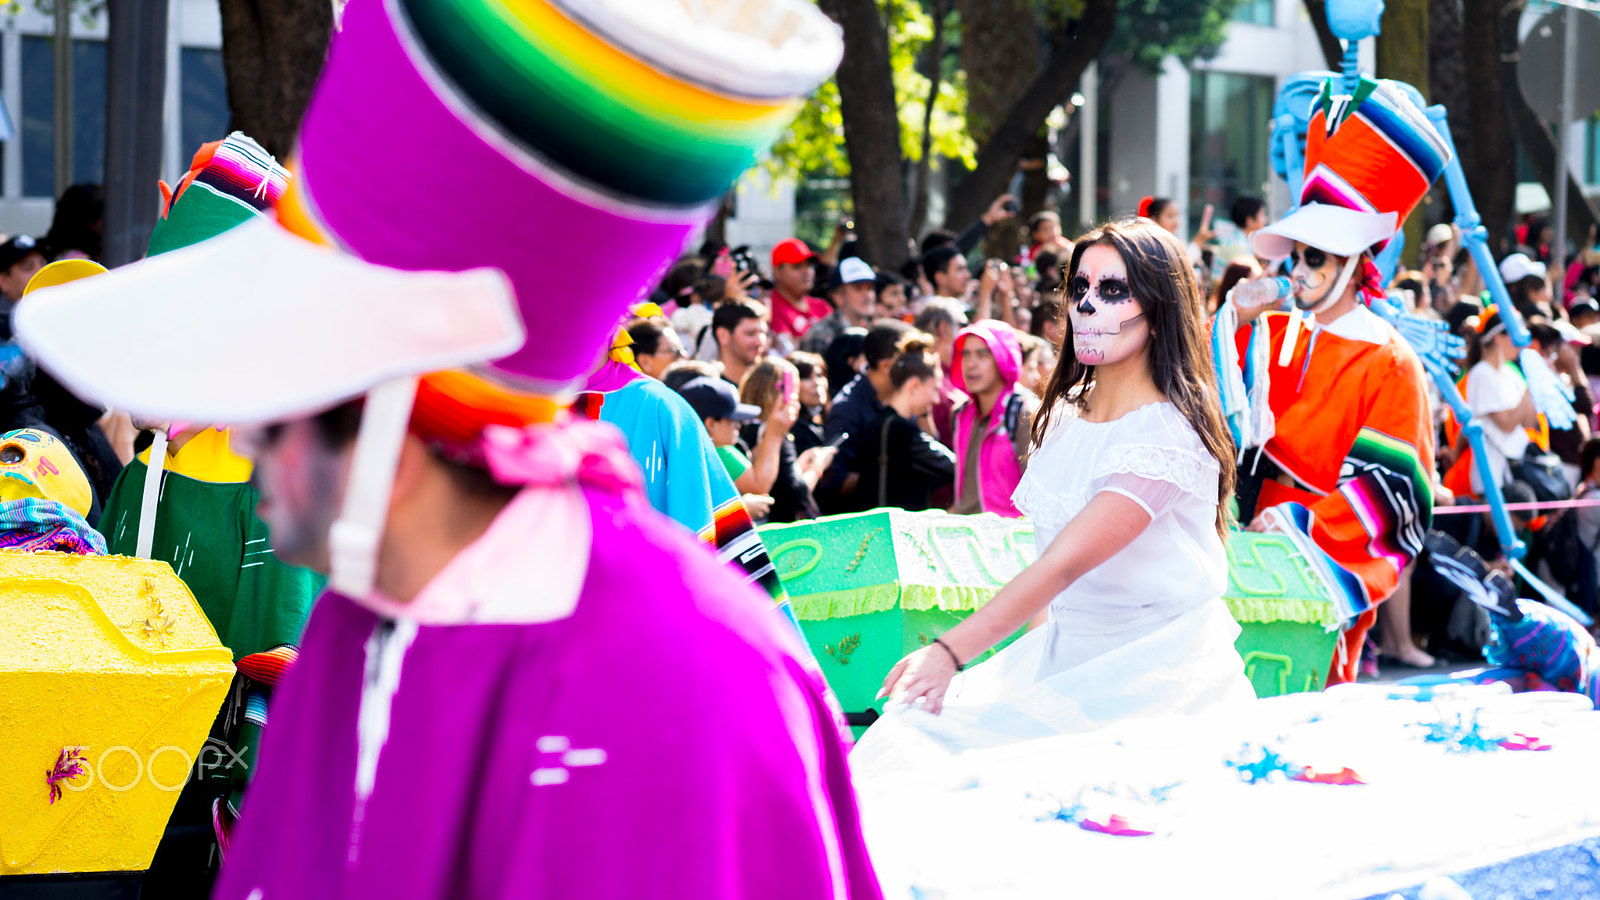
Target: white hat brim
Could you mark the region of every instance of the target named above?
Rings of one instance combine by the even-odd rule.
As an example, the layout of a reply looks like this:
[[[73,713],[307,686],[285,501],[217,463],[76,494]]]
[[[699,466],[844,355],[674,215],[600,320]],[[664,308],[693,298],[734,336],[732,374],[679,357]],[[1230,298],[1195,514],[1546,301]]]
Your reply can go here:
[[[1301,207],[1279,221],[1256,232],[1252,237],[1252,246],[1255,253],[1265,259],[1280,259],[1288,257],[1293,250],[1296,241],[1338,256],[1348,257],[1364,251],[1376,243],[1393,236],[1397,227],[1396,213],[1374,213],[1312,202]]]
[[[389,379],[486,361],[511,353],[523,344],[524,332],[510,283],[497,269],[477,269],[461,272],[404,272],[372,264],[294,236],[265,218],[242,224],[217,237],[96,276],[34,292],[14,310],[14,328],[22,347],[76,395],[144,419],[253,424],[306,414],[360,394]]]

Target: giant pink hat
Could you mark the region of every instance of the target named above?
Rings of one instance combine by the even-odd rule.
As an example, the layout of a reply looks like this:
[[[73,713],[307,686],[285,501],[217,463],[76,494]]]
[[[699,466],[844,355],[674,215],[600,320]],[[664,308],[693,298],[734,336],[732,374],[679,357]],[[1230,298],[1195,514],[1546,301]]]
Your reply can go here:
[[[241,423],[279,418],[351,397],[389,378],[481,363],[525,388],[555,393],[581,380],[603,354],[619,316],[648,289],[712,214],[720,197],[782,131],[805,95],[830,74],[843,50],[837,28],[806,0],[351,0],[287,165],[295,177],[277,206],[278,222],[249,222],[211,240],[33,297],[17,311],[16,328],[27,348],[76,393],[144,417]]]
[[[710,217],[718,199],[783,129],[804,97],[832,72],[843,50],[837,27],[804,0],[350,0],[287,166],[295,177],[276,206],[278,220],[252,220],[207,240],[93,278],[40,291],[17,309],[13,325],[28,351],[77,394],[147,419],[245,424],[292,417],[365,393],[366,401],[343,509],[330,534],[333,586],[358,599],[370,593],[389,492],[420,373],[482,365],[521,388],[556,394],[579,382],[607,350],[615,323]]]

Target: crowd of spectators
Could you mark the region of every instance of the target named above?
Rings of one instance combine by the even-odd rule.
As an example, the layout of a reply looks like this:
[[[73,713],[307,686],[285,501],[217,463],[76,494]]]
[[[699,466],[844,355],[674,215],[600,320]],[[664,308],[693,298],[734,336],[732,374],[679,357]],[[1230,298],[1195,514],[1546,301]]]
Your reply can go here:
[[[821,251],[794,237],[778,242],[764,260],[744,248],[710,243],[672,265],[651,298],[662,313],[626,325],[639,371],[682,395],[699,419],[751,513],[760,522],[785,522],[887,506],[1018,516],[1009,498],[1027,464],[1029,429],[1062,342],[1064,317],[1057,295],[1073,246],[1049,209],[1022,218],[1012,197],[1003,195],[961,233],[938,229],[924,236],[911,257],[888,267],[863,258],[844,224]],[[1523,368],[1526,360],[1452,225],[1429,228],[1414,267],[1395,273],[1388,290],[1412,313],[1436,319],[1468,344],[1457,388],[1482,429],[1490,476],[1514,507],[1512,520],[1528,550],[1525,566],[1600,620],[1600,505],[1558,505],[1563,500],[1600,500],[1600,423],[1593,397],[1600,388],[1600,244],[1594,233],[1561,255],[1566,267],[1554,272],[1551,228],[1528,216],[1513,229],[1515,244],[1496,266],[1537,353],[1573,394],[1577,424],[1558,430],[1535,410]],[[60,435],[83,462],[99,500],[133,448],[117,426],[20,358],[0,361],[0,430],[34,426]],[[1397,595],[1382,605],[1373,647],[1378,658],[1416,667],[1477,656],[1488,623],[1448,585],[1424,571],[1407,574]],[[1250,236],[1270,218],[1262,199],[1243,196],[1215,223],[1207,206],[1193,235],[1182,236],[1178,207],[1165,197],[1145,197],[1138,211],[1185,240],[1204,302],[1214,311],[1238,283],[1267,275],[1273,263],[1250,254]],[[99,256],[101,204],[97,185],[78,185],[64,193],[46,236],[0,235],[0,346],[10,339],[10,313],[35,271],[55,259]],[[1511,574],[1490,517],[1478,509],[1486,487],[1457,417],[1432,385],[1436,430],[1435,525]],[[1009,227],[1018,253],[1009,259],[986,258],[978,251],[986,236]]]
[[[1600,250],[1594,235],[1565,256],[1572,261],[1563,278],[1551,271],[1548,232],[1538,221],[1525,221],[1514,231],[1516,245],[1497,261],[1498,274],[1533,341],[1527,351],[1515,345],[1503,311],[1495,306],[1455,227],[1445,222],[1427,230],[1417,268],[1398,271],[1387,288],[1411,313],[1436,319],[1466,342],[1467,352],[1455,385],[1481,428],[1489,472],[1510,508],[1512,525],[1529,552],[1520,562],[1549,587],[1600,620],[1597,567],[1600,550],[1600,507],[1559,505],[1564,500],[1600,498],[1593,490],[1600,481],[1600,442],[1594,396],[1600,385]],[[1454,662],[1478,659],[1488,627],[1484,613],[1463,600],[1453,586],[1425,571],[1403,576],[1400,592],[1380,607],[1379,636],[1367,667],[1389,663],[1428,666],[1441,659]],[[1521,596],[1539,596],[1540,588],[1516,573],[1487,512],[1481,512],[1485,489],[1481,468],[1453,412],[1433,389],[1437,462],[1434,528],[1449,534],[1517,581]],[[1572,393],[1577,422],[1559,430],[1536,411],[1524,370],[1531,350]]]
[[[1018,515],[1008,499],[1025,465],[1027,431],[1040,387],[1053,368],[1060,327],[1054,294],[1072,246],[1062,235],[1059,217],[1049,211],[1019,220],[1013,199],[1005,195],[963,232],[934,231],[924,238],[916,257],[894,268],[875,267],[861,256],[847,227],[820,252],[796,237],[779,241],[763,261],[747,249],[710,243],[673,265],[652,297],[662,314],[627,324],[638,369],[680,392],[699,415],[752,514],[759,522],[782,522],[888,506]],[[1016,227],[1023,246],[1013,260],[968,261],[982,240],[1005,222]]]
[[[641,370],[683,390],[703,419],[758,521],[781,522],[888,506],[1017,516],[1009,497],[1027,464],[1029,424],[1055,364],[1064,320],[1056,297],[1072,247],[1053,211],[1020,218],[1010,197],[1002,197],[962,233],[938,230],[923,237],[916,256],[893,268],[873,268],[844,230],[821,252],[792,237],[777,244],[763,267],[746,249],[709,245],[672,268],[656,295],[665,315],[629,326]],[[1600,249],[1592,234],[1559,279],[1549,269],[1548,228],[1526,221],[1515,232],[1518,243],[1497,265],[1513,303],[1550,368],[1572,388],[1581,420],[1571,429],[1552,429],[1533,409],[1521,370],[1521,356],[1452,225],[1428,230],[1416,267],[1397,272],[1388,288],[1412,312],[1437,319],[1469,344],[1457,387],[1484,430],[1493,476],[1510,503],[1600,497],[1600,441],[1593,397],[1600,384]],[[1475,657],[1488,624],[1443,583],[1422,572],[1383,607],[1371,650],[1386,662],[1417,666]],[[1600,506],[1516,511],[1513,520],[1530,552],[1524,562],[1550,585],[1600,617]],[[1215,224],[1209,206],[1186,244],[1205,303],[1215,311],[1235,285],[1267,274],[1272,264],[1249,253],[1249,236],[1268,222],[1268,209],[1260,198],[1238,197]],[[1487,514],[1452,512],[1484,495],[1472,453],[1450,408],[1434,390],[1437,437],[1436,527],[1477,550],[1496,567],[1511,570]],[[1014,227],[1021,249],[1011,260],[985,258],[975,252],[991,229]],[[1176,205],[1163,197],[1143,200],[1140,211],[1176,234],[1181,224]]]

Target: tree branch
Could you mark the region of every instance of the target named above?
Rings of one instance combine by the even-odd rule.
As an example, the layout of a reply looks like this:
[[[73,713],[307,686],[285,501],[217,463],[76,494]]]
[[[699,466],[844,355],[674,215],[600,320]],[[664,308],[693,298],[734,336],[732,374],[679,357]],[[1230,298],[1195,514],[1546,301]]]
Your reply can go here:
[[[1303,0],[1303,4],[1316,34],[1320,48],[1325,60],[1326,68],[1331,71],[1340,71],[1344,50],[1342,42],[1332,32],[1327,11],[1327,0]]]
[[[819,8],[843,28],[844,55],[834,78],[838,86],[845,144],[852,168],[851,185],[858,237],[865,260],[879,266],[897,266],[908,255],[910,243],[906,202],[905,177],[902,165],[899,124],[887,30],[874,0],[819,0]]]
[[[930,56],[929,88],[924,104],[921,143],[921,155],[917,164],[916,195],[913,203],[909,229],[911,235],[920,234],[925,224],[929,195],[929,180],[931,173],[931,126],[939,90],[942,82],[943,62],[945,51],[945,22],[948,11],[948,0],[933,0],[932,14],[934,25]]]
[[[952,196],[947,220],[957,227],[976,219],[996,196],[1004,191],[1030,139],[1040,129],[1051,110],[1062,102],[1077,84],[1085,67],[1097,57],[1116,25],[1118,10],[1117,0],[1087,0],[1083,13],[1052,40],[1052,51],[1046,65],[1011,109],[978,154],[976,167],[961,183]]]

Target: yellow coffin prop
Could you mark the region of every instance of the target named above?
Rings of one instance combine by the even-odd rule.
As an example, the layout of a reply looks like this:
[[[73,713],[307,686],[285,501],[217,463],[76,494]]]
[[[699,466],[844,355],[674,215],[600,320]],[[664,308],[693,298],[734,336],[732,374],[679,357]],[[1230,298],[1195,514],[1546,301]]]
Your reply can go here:
[[[192,595],[164,561],[0,550],[0,875],[146,870],[182,787],[229,689],[235,667]]]

